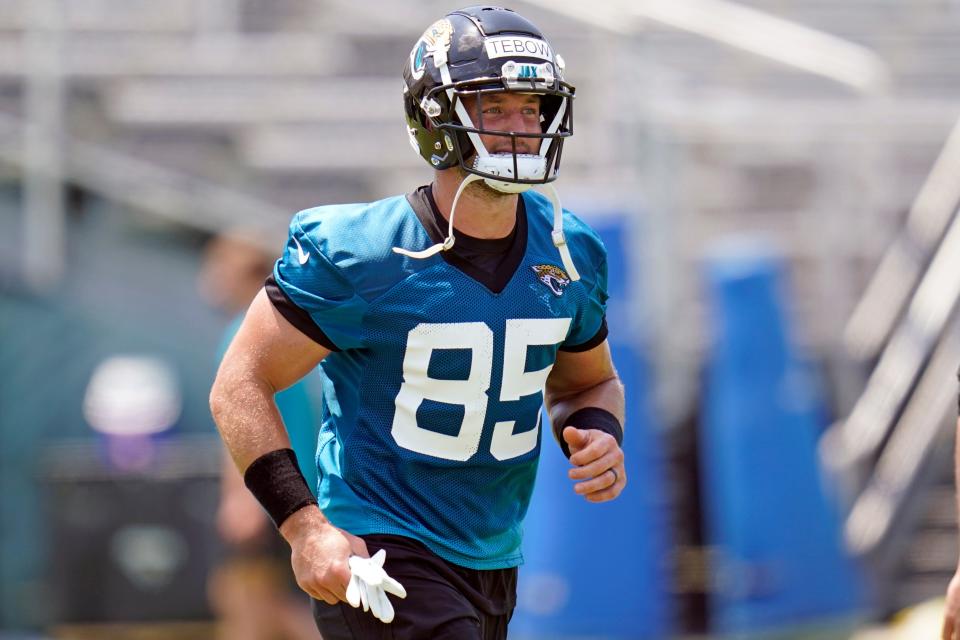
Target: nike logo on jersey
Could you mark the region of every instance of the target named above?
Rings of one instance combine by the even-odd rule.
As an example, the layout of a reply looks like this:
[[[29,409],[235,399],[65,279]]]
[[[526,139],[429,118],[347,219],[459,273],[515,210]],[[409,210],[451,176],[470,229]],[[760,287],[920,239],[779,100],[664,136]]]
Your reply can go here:
[[[294,236],[293,240],[297,248],[299,264],[304,265],[309,259],[310,255],[303,250],[298,240]]]

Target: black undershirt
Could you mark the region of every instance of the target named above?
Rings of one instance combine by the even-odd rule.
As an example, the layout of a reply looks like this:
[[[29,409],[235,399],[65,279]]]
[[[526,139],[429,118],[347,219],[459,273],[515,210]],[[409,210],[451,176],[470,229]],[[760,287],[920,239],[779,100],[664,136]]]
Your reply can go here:
[[[480,282],[496,293],[503,290],[522,260],[526,247],[527,221],[523,198],[518,196],[517,201],[516,221],[510,234],[502,238],[490,239],[477,238],[455,230],[455,242],[451,249],[440,254],[444,259]],[[449,231],[449,222],[440,212],[433,197],[431,185],[424,185],[407,195],[407,199],[433,243],[442,243]]]

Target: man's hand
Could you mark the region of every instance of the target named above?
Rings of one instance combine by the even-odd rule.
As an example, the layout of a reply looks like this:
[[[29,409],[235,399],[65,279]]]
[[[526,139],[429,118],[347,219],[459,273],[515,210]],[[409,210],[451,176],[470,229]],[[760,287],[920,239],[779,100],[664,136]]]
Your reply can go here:
[[[626,477],[623,452],[613,436],[603,431],[592,429],[581,429],[571,426],[566,426],[561,434],[569,447],[571,453],[570,462],[575,466],[567,473],[572,480],[582,480],[574,485],[574,490],[591,502],[604,502],[616,498],[622,491],[626,484]]]
[[[351,572],[348,562],[350,556],[355,555],[365,558],[370,557],[365,542],[360,538],[335,527],[326,520],[315,506],[307,506],[292,515],[280,526],[280,531],[291,547],[291,563],[297,583],[301,589],[311,596],[332,605],[346,600],[346,590],[351,577]]]
[[[944,612],[944,619],[941,637],[941,640],[960,640],[960,567],[950,582],[947,591]]]

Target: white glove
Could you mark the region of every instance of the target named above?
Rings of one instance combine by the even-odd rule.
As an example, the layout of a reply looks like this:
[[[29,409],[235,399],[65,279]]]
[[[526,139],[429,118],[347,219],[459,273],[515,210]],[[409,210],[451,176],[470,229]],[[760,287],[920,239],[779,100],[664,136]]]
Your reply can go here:
[[[382,548],[370,558],[364,558],[354,555],[347,559],[351,570],[351,578],[346,591],[347,600],[350,605],[356,608],[362,604],[364,611],[371,611],[373,615],[384,623],[390,623],[394,618],[394,609],[386,594],[388,592],[400,598],[406,598],[406,591],[400,583],[388,575],[383,568],[386,554]]]

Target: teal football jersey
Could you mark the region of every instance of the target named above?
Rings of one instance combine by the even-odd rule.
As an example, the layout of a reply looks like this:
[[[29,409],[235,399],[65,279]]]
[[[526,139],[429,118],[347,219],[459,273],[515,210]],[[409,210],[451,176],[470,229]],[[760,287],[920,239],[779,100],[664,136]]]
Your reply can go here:
[[[551,239],[553,209],[548,199],[532,191],[521,195],[515,242],[495,275],[488,277],[449,251],[423,260],[394,253],[392,247],[420,250],[433,244],[414,195],[394,197],[370,204],[325,206],[302,211],[292,219],[288,244],[267,287],[273,302],[295,326],[334,351],[320,363],[325,403],[317,450],[320,508],[335,525],[357,535],[378,533],[413,537],[449,562],[478,570],[520,565],[522,523],[534,484],[540,448],[542,391],[559,350],[585,351],[605,339],[606,252],[596,233],[567,211],[563,227],[581,280],[570,282]]]

